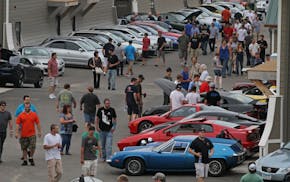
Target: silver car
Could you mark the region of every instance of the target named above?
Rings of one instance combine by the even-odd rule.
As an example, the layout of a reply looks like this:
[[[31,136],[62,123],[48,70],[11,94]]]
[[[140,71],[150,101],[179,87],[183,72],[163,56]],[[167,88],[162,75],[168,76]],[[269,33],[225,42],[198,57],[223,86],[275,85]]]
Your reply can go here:
[[[35,66],[38,67],[43,70],[44,75],[48,75],[48,62],[51,56],[51,53],[47,48],[43,47],[32,47],[28,46],[30,47],[23,47],[19,49],[21,55],[25,56],[27,58],[32,61]],[[58,72],[59,76],[62,76],[64,74],[65,68],[65,63],[63,59],[61,58],[57,58],[58,68]]]
[[[275,181],[283,181],[287,182],[290,181],[290,142],[289,142],[279,149],[257,160],[256,162],[257,170],[256,168],[257,174],[259,174],[264,180]]]

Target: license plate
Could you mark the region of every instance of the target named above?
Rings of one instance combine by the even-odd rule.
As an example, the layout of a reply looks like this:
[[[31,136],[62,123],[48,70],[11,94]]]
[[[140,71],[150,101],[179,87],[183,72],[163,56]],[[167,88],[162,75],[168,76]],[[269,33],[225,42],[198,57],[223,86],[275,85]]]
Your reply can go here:
[[[262,173],[262,178],[266,180],[271,180],[271,175],[269,174]]]

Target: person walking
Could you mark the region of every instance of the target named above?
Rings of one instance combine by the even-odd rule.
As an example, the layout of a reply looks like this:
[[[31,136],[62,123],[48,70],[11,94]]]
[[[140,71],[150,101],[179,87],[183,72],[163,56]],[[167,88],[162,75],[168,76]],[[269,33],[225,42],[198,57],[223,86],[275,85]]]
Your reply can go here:
[[[180,61],[181,66],[182,65],[186,65],[187,64],[188,50],[189,42],[190,40],[188,36],[186,35],[185,30],[183,30],[181,35],[182,36],[178,37],[177,43],[178,41],[178,53]]]
[[[85,123],[85,125],[92,124],[94,124],[95,121],[96,109],[100,107],[100,101],[97,95],[93,93],[94,90],[92,86],[90,86],[87,88],[88,92],[81,97],[80,102],[80,110],[83,111]],[[84,105],[84,110],[83,108]]]
[[[11,138],[13,135],[13,130],[12,117],[10,112],[6,110],[6,102],[2,100],[1,102],[0,100],[0,163],[2,163],[2,156],[4,144],[7,134],[7,128],[9,125],[9,132]]]
[[[55,52],[51,54],[51,58],[48,62],[48,71],[49,87],[49,98],[51,99],[55,99],[56,97],[54,93],[57,85],[58,85],[58,78],[57,80],[58,72],[58,64],[56,59],[57,57],[56,53]]]
[[[207,48],[209,40],[209,35],[210,31],[208,26],[205,24],[204,23],[201,27],[201,34],[200,32],[201,39],[201,43],[202,53],[203,55],[207,55]]]
[[[256,163],[254,162],[250,162],[248,165],[248,169],[249,173],[246,174],[241,177],[240,182],[263,182],[263,178],[259,175],[256,172]]]
[[[28,150],[29,148],[30,154],[29,161],[32,166],[36,165],[35,164],[33,158],[36,147],[36,138],[35,125],[37,126],[38,134],[39,139],[41,136],[41,127],[39,119],[36,113],[31,111],[30,108],[30,103],[25,103],[25,111],[20,114],[17,118],[16,121],[15,138],[18,139],[20,137],[21,148],[23,153],[23,161],[22,166],[26,166],[28,165],[27,160]],[[20,126],[21,124],[21,137],[19,134],[20,130],[19,131]]]
[[[143,101],[142,96],[146,97],[146,93],[143,94],[142,86],[141,84],[144,80],[145,79],[143,75],[141,73],[138,77],[136,84],[137,93],[137,97],[138,113],[138,117],[142,117],[143,105]]]
[[[133,75],[133,65],[136,58],[136,50],[134,46],[132,44],[132,40],[130,40],[129,43],[128,47],[127,45],[124,51],[124,53],[128,62],[128,67],[126,75],[127,76]]]
[[[181,93],[182,87],[182,85],[181,84],[177,84],[176,87],[176,89],[170,93],[170,109],[171,111],[176,109],[183,105],[185,100],[185,98],[182,92]]]
[[[214,82],[215,84],[219,83],[219,89],[222,89],[222,69],[223,67],[220,62],[219,55],[217,52],[213,59],[213,64],[214,78]]]
[[[199,33],[195,32],[190,40],[190,56],[191,58],[194,57],[198,58],[200,54],[199,53],[201,46],[201,41],[199,37],[198,38],[198,34]]]
[[[75,98],[73,96],[72,92],[70,90],[70,84],[66,83],[65,85],[64,83],[64,89],[63,89],[58,93],[56,103],[56,108],[58,112],[60,112],[59,108],[63,108],[64,105],[69,105],[72,109],[72,107],[76,108],[77,104]]]
[[[204,182],[205,178],[209,177],[208,176],[208,174],[210,158],[214,153],[214,148],[212,143],[209,139],[205,137],[205,130],[204,128],[200,128],[199,133],[197,138],[192,141],[192,143],[191,143],[188,151],[193,155],[194,155],[195,161],[194,165],[195,167],[197,182]]]
[[[185,100],[186,100],[188,104],[196,104],[200,102],[201,101],[200,94],[196,92],[196,86],[192,86],[192,87],[188,93],[187,92],[186,96]]]
[[[120,62],[117,68],[117,76],[123,76],[124,61],[123,54],[124,51],[121,46],[123,44],[119,43],[118,43],[116,48],[115,50],[115,54]]]
[[[160,62],[160,58],[162,57],[163,64],[165,65],[166,60],[165,59],[165,52],[164,52],[166,44],[167,43],[165,37],[162,36],[162,32],[160,31],[158,31],[157,47],[157,57],[156,62],[154,66],[157,67],[159,62]]]
[[[100,59],[98,51],[95,51],[94,53],[94,57],[89,60],[89,66],[92,70],[93,74],[93,80],[94,88],[97,89],[100,87],[100,76],[103,71],[104,73],[104,70],[101,58]]]
[[[46,134],[44,138],[43,147],[43,148],[45,151],[45,159],[47,163],[48,173],[49,182],[59,182],[62,176],[63,172],[61,157],[59,149],[60,149],[62,145],[62,141],[61,137],[58,133],[59,129],[57,125],[55,124],[51,124],[50,129],[50,133]]]
[[[139,111],[138,112],[137,97],[137,90],[136,83],[137,85],[137,80],[136,78],[132,78],[130,83],[125,89],[125,100],[127,108],[128,117],[128,121],[135,120],[137,118]]]
[[[239,42],[242,43],[243,47],[246,45],[244,43],[245,39],[246,35],[247,37],[247,32],[250,31],[246,29],[243,23],[242,25],[239,29],[238,31],[237,29],[237,37]]]
[[[246,35],[244,43],[245,47],[244,46],[245,50],[247,59],[247,66],[250,66],[251,60],[251,55],[249,49],[249,45],[251,44],[254,37],[253,36],[251,33],[251,31],[247,31],[247,35]]]
[[[116,84],[117,70],[120,63],[119,59],[118,58],[114,53],[112,49],[109,50],[108,63],[108,90],[116,90],[116,86],[115,86]]]
[[[238,76],[241,72],[241,75],[243,75],[243,64],[244,50],[241,43],[239,43],[237,48],[237,52],[236,55],[237,53],[236,60],[236,73]]]
[[[218,52],[219,53],[219,57],[221,65],[223,65],[222,72],[222,77],[225,78],[226,76],[227,71],[228,67],[228,63],[230,58],[230,49],[227,44],[226,40],[223,40]]]
[[[209,85],[210,87],[210,91],[206,93],[208,94],[205,95],[205,98],[204,103],[207,105],[211,106],[211,105],[215,106],[219,106],[220,104],[221,97],[219,93],[219,91],[218,93],[215,89],[215,85],[214,83],[210,83]]]
[[[65,154],[67,155],[71,155],[71,153],[69,151],[71,143],[72,132],[73,128],[73,123],[75,123],[75,121],[72,113],[71,106],[69,105],[64,105],[62,111],[62,112],[59,117],[59,119],[61,126],[60,132],[62,140],[62,146],[60,150],[62,156],[63,154],[64,156],[64,147],[66,151]]]
[[[144,36],[142,40],[142,65],[145,65],[147,61],[146,60],[149,56],[150,39],[148,36],[148,33],[144,33]]]
[[[260,49],[259,44],[255,41],[257,40],[253,39],[251,44],[249,46],[249,51],[251,55],[250,64],[251,67],[255,66],[255,60],[257,52],[259,55],[260,53]]]
[[[155,181],[153,182],[166,182],[166,177],[164,173],[158,172],[151,178]]]
[[[95,127],[94,126],[90,126],[88,130],[88,134],[86,137],[82,137],[81,150],[81,159],[80,159],[82,167],[82,175],[85,176],[89,176],[93,177],[96,176],[97,172],[98,156],[96,153],[99,149],[100,151],[100,147],[98,139],[94,136],[95,131]]]
[[[103,161],[107,160],[111,157],[112,153],[112,146],[113,134],[116,128],[116,124],[117,116],[115,110],[115,109],[110,106],[110,99],[106,98],[105,100],[104,98],[104,106],[98,109],[97,114],[96,125],[97,131],[98,131],[100,135],[101,145],[101,160]]]
[[[264,39],[264,35],[262,34],[261,33],[260,38],[257,42],[259,44],[260,50],[260,58],[261,58],[264,63],[265,61],[266,50],[268,46],[266,39],[265,41]]]
[[[115,47],[112,43],[113,40],[111,39],[113,38],[109,38],[108,42],[103,46],[102,52],[104,56],[103,67],[104,75],[106,75],[107,71],[108,62],[109,52],[110,49],[114,51],[115,49]]]
[[[169,81],[173,81],[171,74],[172,74],[172,70],[169,66],[166,70],[165,76],[162,78],[169,80]],[[169,105],[170,101],[169,95],[167,95],[164,91],[163,93],[163,99],[164,97],[163,101],[163,105]]]
[[[211,23],[211,25],[209,29],[209,45],[211,52],[214,52],[216,40],[217,40],[219,31],[217,27],[216,27],[214,23]]]

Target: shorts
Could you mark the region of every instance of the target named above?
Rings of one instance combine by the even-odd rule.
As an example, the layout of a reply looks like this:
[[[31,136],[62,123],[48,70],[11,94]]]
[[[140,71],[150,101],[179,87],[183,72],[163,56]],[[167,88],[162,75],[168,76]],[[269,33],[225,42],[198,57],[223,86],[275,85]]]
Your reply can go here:
[[[49,79],[49,86],[53,87],[51,86],[57,86],[58,85],[58,81],[57,77],[51,77],[47,78]]]
[[[36,136],[34,135],[35,136],[25,137],[20,138],[20,143],[22,151],[23,150],[28,150],[26,149],[35,150],[36,148]]]
[[[83,165],[82,166],[82,174],[85,176],[96,176],[97,171],[97,167],[98,161],[97,159],[93,160],[85,160]]]
[[[138,106],[136,105],[128,105],[127,111],[128,115],[137,114],[139,113]]]
[[[179,50],[178,53],[180,59],[184,58],[184,60],[187,60],[188,54],[187,49],[183,50]]]
[[[190,54],[191,58],[194,57],[199,57],[201,50],[199,48],[195,49],[190,48]]]
[[[108,65],[108,58],[106,57],[105,56],[103,60],[102,58],[102,65],[103,67],[107,67]]]
[[[157,56],[158,58],[162,57],[164,59],[165,58],[165,54],[164,50],[157,50]]]
[[[149,56],[149,51],[147,50],[143,50],[142,53],[142,57],[144,58],[148,58]]]
[[[195,167],[196,174],[196,178],[202,177],[203,178],[209,177],[208,176],[209,164],[201,163],[194,163]]]
[[[84,117],[85,123],[92,124],[94,125],[95,120],[95,116],[96,114],[95,113],[93,114],[84,113]]]
[[[222,71],[220,70],[214,70],[214,75],[220,77],[222,76]]]

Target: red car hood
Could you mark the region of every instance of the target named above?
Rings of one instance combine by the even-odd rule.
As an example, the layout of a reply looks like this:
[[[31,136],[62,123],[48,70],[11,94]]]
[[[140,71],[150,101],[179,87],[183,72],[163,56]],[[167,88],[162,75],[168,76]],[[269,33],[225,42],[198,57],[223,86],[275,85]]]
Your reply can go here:
[[[162,32],[163,35],[175,37],[177,38],[181,36],[182,35],[177,33],[171,32]]]

